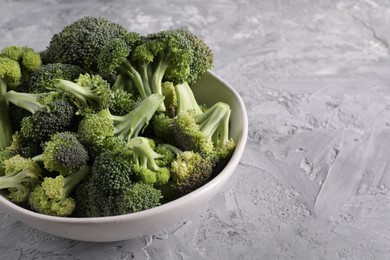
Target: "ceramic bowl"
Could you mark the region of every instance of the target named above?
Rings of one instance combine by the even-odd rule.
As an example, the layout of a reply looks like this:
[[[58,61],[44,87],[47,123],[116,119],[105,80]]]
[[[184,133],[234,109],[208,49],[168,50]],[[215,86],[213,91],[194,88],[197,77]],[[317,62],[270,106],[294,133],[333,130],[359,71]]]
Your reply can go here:
[[[142,236],[154,233],[178,222],[182,220],[194,211],[209,201],[228,181],[235,170],[243,154],[247,138],[248,124],[247,114],[243,101],[232,87],[213,73],[208,71],[193,87],[194,93],[199,103],[204,103],[211,105],[219,101],[223,101],[230,105],[232,111],[231,116],[231,137],[237,142],[237,146],[232,157],[226,166],[218,175],[203,186],[192,192],[178,199],[151,209],[125,215],[93,218],[73,218],[55,217],[36,213],[16,205],[9,201],[4,195],[0,193],[0,209],[29,226],[47,233],[66,238],[83,241],[104,242],[125,240]]]

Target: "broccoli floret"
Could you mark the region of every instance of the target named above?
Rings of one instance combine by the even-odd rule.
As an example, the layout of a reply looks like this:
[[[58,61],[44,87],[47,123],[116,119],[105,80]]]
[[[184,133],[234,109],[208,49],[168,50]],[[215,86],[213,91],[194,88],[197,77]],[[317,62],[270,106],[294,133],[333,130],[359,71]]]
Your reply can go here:
[[[15,61],[18,61],[22,60],[22,57],[24,53],[24,51],[22,47],[15,45],[11,45],[3,48],[0,53],[0,57],[6,57]]]
[[[0,134],[0,150],[2,150],[9,146],[11,141],[11,138],[13,131],[9,114],[9,105],[8,101],[4,97],[5,93],[9,90],[14,88],[20,83],[21,77],[21,70],[18,62],[5,57],[0,57]]]
[[[130,78],[142,98],[145,98],[153,93],[162,94],[162,81],[182,82],[186,80],[190,72],[190,64],[192,56],[192,51],[189,44],[181,34],[165,31],[157,34],[152,34],[142,38],[140,42],[135,40],[136,44],[129,45],[125,40],[119,39],[114,39],[104,47],[98,58],[98,66],[101,73],[108,74],[112,74],[125,75]],[[164,112],[165,108],[163,103],[159,110]]]
[[[77,133],[78,133],[81,142],[94,154],[99,153],[103,146],[103,140],[107,137],[116,136],[121,139],[126,141],[138,136],[142,129],[147,125],[159,106],[163,101],[164,97],[157,94],[153,94],[142,101],[129,113],[123,116],[112,115],[107,109],[103,110],[96,114],[88,114],[80,121]]]
[[[16,203],[22,203],[27,201],[28,196],[33,188],[38,184],[41,177],[41,170],[37,164],[31,159],[24,158],[19,155],[16,155],[4,161],[4,176],[0,176],[0,189],[7,189],[9,193],[7,194],[7,198]]]
[[[157,33],[157,38],[161,34],[169,34],[174,35],[178,34],[185,38],[186,42],[191,50],[192,54],[190,65],[190,72],[187,76],[185,81],[190,84],[194,84],[198,78],[208,70],[213,68],[214,64],[213,63],[214,61],[213,54],[209,46],[201,39],[190,31],[182,29],[171,29],[173,30],[164,31]],[[154,38],[155,36],[151,35],[150,37]]]
[[[10,46],[8,46],[3,49],[0,53],[0,57],[5,57],[13,60],[19,63],[21,68],[22,77],[22,81],[26,81],[29,77],[30,73],[38,69],[42,64],[41,56],[39,53],[28,47],[22,47],[14,45]]]
[[[202,156],[201,154],[191,151],[186,151],[182,152],[179,152],[176,159],[172,162],[171,167],[171,178],[169,182],[161,188],[163,196],[165,202],[167,202],[185,195],[191,192],[205,184],[211,179],[214,165],[213,160],[210,160],[210,158]]]
[[[75,194],[76,206],[75,215],[79,217],[100,217],[121,215],[140,211],[152,208],[161,205],[161,191],[148,184],[142,183],[132,183],[121,193],[114,196],[106,196],[89,181],[84,181],[77,189]]]
[[[15,150],[10,147],[12,146],[10,146],[5,149],[0,151],[0,176],[3,176],[5,173],[5,161],[18,154]]]
[[[72,196],[72,193],[75,189],[90,173],[90,166],[84,165],[77,171],[65,177],[62,174],[55,177],[45,177],[41,184],[39,186],[35,187],[28,197],[28,203],[31,209],[37,212],[49,215],[66,217],[64,216],[70,216],[73,212],[76,206],[75,200]]]
[[[42,149],[40,143],[34,140],[31,140],[22,136],[19,132],[15,132],[12,136],[12,138],[11,145],[6,148],[5,150],[7,150],[11,153],[17,154],[22,156],[23,157],[27,158],[31,158],[41,153]]]
[[[176,116],[185,112],[190,111],[195,115],[199,115],[203,113],[201,108],[197,102],[193,93],[188,83],[184,82],[179,84],[174,85],[170,83],[171,92],[174,92],[170,95],[174,96],[175,101],[172,108],[171,108],[174,112],[173,116],[166,113],[157,113],[152,119],[152,124],[153,132],[156,138],[173,145],[177,145],[175,141],[175,135],[173,129],[174,121],[176,120]]]
[[[56,79],[61,79],[73,81],[79,77],[79,75],[83,73],[83,70],[79,67],[75,65],[66,64],[58,63],[51,64],[47,64],[42,66],[32,73],[31,74],[27,82],[26,86],[23,90],[24,92],[33,93],[44,93],[53,87],[53,81]]]
[[[119,215],[137,212],[159,206],[162,198],[161,191],[147,184],[141,183],[133,183],[122,193],[118,196],[113,197],[107,208],[110,210],[105,215]]]
[[[198,152],[207,156],[214,156],[216,160],[229,157],[233,152],[235,147],[235,143],[233,139],[229,138],[229,120],[231,111],[228,105],[222,102],[218,102],[205,112],[197,116],[192,110],[179,114],[174,122],[173,129],[176,143],[180,149],[194,151]]]
[[[131,151],[132,160],[133,166],[133,170],[138,181],[143,183],[152,184],[156,186],[161,186],[167,183],[170,177],[170,173],[168,168],[158,166],[156,160],[163,158],[163,155],[156,153],[150,143],[153,140],[142,137],[136,137],[129,140],[127,144]]]
[[[45,106],[39,109],[33,114],[27,117],[23,118],[20,131],[21,136],[27,139],[32,140],[36,142],[43,143],[48,140],[49,140],[52,135],[58,132],[70,131],[73,128],[77,118],[76,113],[76,108],[66,96],[62,96],[62,98],[57,98]]]
[[[109,108],[111,100],[111,92],[109,83],[101,78],[99,75],[82,74],[77,78],[76,83],[71,81],[62,79],[58,79],[54,81],[54,85],[53,89],[63,91],[69,94],[73,97],[76,102],[75,103],[79,110],[79,114],[85,114],[89,112],[97,112],[107,108]]]
[[[75,133],[71,132],[60,132],[51,136],[50,140],[45,143],[44,146],[43,153],[32,158],[36,161],[42,161],[46,169],[53,172],[57,172],[65,176],[72,174],[80,169],[82,166],[87,165],[89,157],[86,148],[81,144],[77,138]]]
[[[90,180],[94,185],[96,189],[100,189],[102,193],[107,196],[111,196],[119,194],[123,192],[132,182],[131,177],[133,173],[131,162],[122,154],[115,153],[111,151],[105,151],[98,156],[95,160],[92,167],[92,174]]]
[[[96,72],[97,63],[96,59],[102,48],[108,41],[114,38],[121,38],[126,37],[128,33],[125,28],[118,24],[100,17],[86,16],[66,26],[57,34],[53,36],[47,48],[43,54],[43,59],[44,63],[63,63],[76,65],[84,69],[88,72]]]
[[[76,204],[76,215],[82,217],[91,217],[110,216],[124,214],[138,211],[154,207],[160,205],[161,192],[150,185],[145,183],[137,182],[137,178],[134,171],[135,164],[123,153],[119,153],[111,151],[105,151],[95,158],[92,168],[92,175],[78,187],[75,194]]]
[[[112,89],[111,92],[111,100],[109,108],[111,114],[119,116],[124,116],[136,107],[140,101],[141,100],[134,100],[132,94],[124,90],[120,89]]]

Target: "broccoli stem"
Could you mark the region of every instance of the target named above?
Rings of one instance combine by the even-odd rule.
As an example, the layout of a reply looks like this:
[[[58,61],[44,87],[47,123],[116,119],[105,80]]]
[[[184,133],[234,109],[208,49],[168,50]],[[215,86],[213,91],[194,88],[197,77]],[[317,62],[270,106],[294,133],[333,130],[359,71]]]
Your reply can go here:
[[[98,95],[90,89],[85,87],[83,87],[73,82],[66,80],[60,79],[58,79],[54,81],[54,85],[57,90],[61,90],[70,94],[78,100],[82,105],[83,106],[87,107],[89,102],[94,102],[98,105]]]
[[[43,107],[41,103],[38,102],[37,99],[45,94],[22,93],[11,90],[4,94],[4,98],[8,101],[16,105],[17,106],[25,109],[31,113],[35,113],[39,108]]]
[[[5,81],[0,78],[0,128],[1,132],[0,139],[0,150],[4,149],[11,144],[12,136],[12,132],[11,122],[9,116],[9,105],[7,100],[3,97],[4,95],[7,91],[7,86],[5,82]]]
[[[150,95],[151,91],[146,90],[144,87],[143,80],[141,76],[138,71],[134,68],[128,60],[126,60],[122,63],[121,68],[122,70],[125,74],[126,75],[130,77],[135,84],[137,89],[139,93],[143,100],[144,99]]]
[[[155,68],[154,67],[154,72],[152,76],[151,75],[152,83],[152,89],[153,93],[163,94],[162,93],[162,81],[172,56],[169,50],[165,53],[161,53],[158,58],[158,61]],[[166,109],[164,104],[162,103],[159,108],[159,111],[165,111]]]
[[[154,171],[157,171],[161,168],[156,164],[155,159],[162,158],[162,155],[156,153],[150,145],[148,140],[146,138],[142,137],[136,137],[129,140],[128,145],[132,152],[135,164],[139,165]]]
[[[28,174],[28,172],[27,170],[23,170],[14,175],[10,175],[2,176],[0,178],[0,189],[3,189],[17,187],[21,188],[25,186],[22,183],[22,182],[31,180],[31,178]]]
[[[198,125],[200,129],[207,137],[211,139],[216,147],[221,147],[226,144],[229,138],[228,136],[229,132],[229,120],[231,112],[230,108],[227,104],[222,102],[218,102],[205,112],[202,114],[195,116],[195,120]]]
[[[185,83],[177,84],[174,86],[176,94],[177,100],[177,114],[180,114],[185,112],[189,110],[193,110],[196,116],[197,115],[201,115],[203,112],[200,107],[196,100],[194,95],[193,92],[188,84],[189,83],[183,82]]]
[[[149,122],[152,117],[153,116],[164,99],[164,96],[157,94],[152,94],[145,99],[134,109],[125,116],[119,116],[111,115],[111,118],[114,124],[114,134],[122,139],[126,139],[129,140],[134,137],[138,136],[140,132]]]
[[[83,165],[85,166],[81,166],[79,170],[68,176],[64,178],[64,185],[65,197],[69,197],[74,190],[84,179],[90,172],[90,167],[87,165]]]

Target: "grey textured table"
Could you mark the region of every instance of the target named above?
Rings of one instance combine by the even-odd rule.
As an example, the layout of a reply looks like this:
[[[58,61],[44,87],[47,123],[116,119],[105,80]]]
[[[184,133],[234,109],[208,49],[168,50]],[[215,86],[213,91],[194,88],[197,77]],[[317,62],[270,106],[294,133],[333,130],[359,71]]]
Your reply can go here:
[[[0,259],[262,259],[390,259],[390,66],[389,51],[390,29],[390,2],[385,0],[312,1],[308,0],[236,1],[230,0],[208,1],[192,1],[189,5],[178,1],[130,1],[0,0],[0,48],[11,44],[28,45],[40,51],[47,46],[51,36],[64,26],[85,15],[103,16],[143,34],[169,28],[183,27],[189,29],[204,39],[215,52],[215,72],[235,87],[246,103],[250,121],[248,145],[244,156],[230,183],[206,205],[181,222],[151,236],[114,243],[88,243],[68,240],[52,236],[33,229],[0,212]]]

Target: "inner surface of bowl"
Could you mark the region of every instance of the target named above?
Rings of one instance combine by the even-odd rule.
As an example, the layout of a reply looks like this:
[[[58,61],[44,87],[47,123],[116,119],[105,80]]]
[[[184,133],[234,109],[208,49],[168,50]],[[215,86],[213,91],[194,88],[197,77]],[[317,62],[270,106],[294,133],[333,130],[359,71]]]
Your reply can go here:
[[[236,149],[232,157],[224,169],[214,178],[206,184],[198,189],[180,198],[152,209],[146,210],[139,212],[116,216],[93,218],[56,217],[40,214],[23,208],[9,201],[5,196],[4,191],[0,191],[0,208],[17,219],[34,228],[54,235],[71,239],[86,241],[104,242],[125,240],[145,235],[154,233],[180,221],[192,212],[209,201],[226,183],[237,166],[241,158],[244,151],[248,129],[248,122],[247,115],[244,104],[240,97],[231,86],[211,72],[207,72],[193,87],[193,90],[198,103],[203,104],[212,105],[220,101],[227,103],[231,108],[230,132],[232,138],[236,141],[237,145]]]

